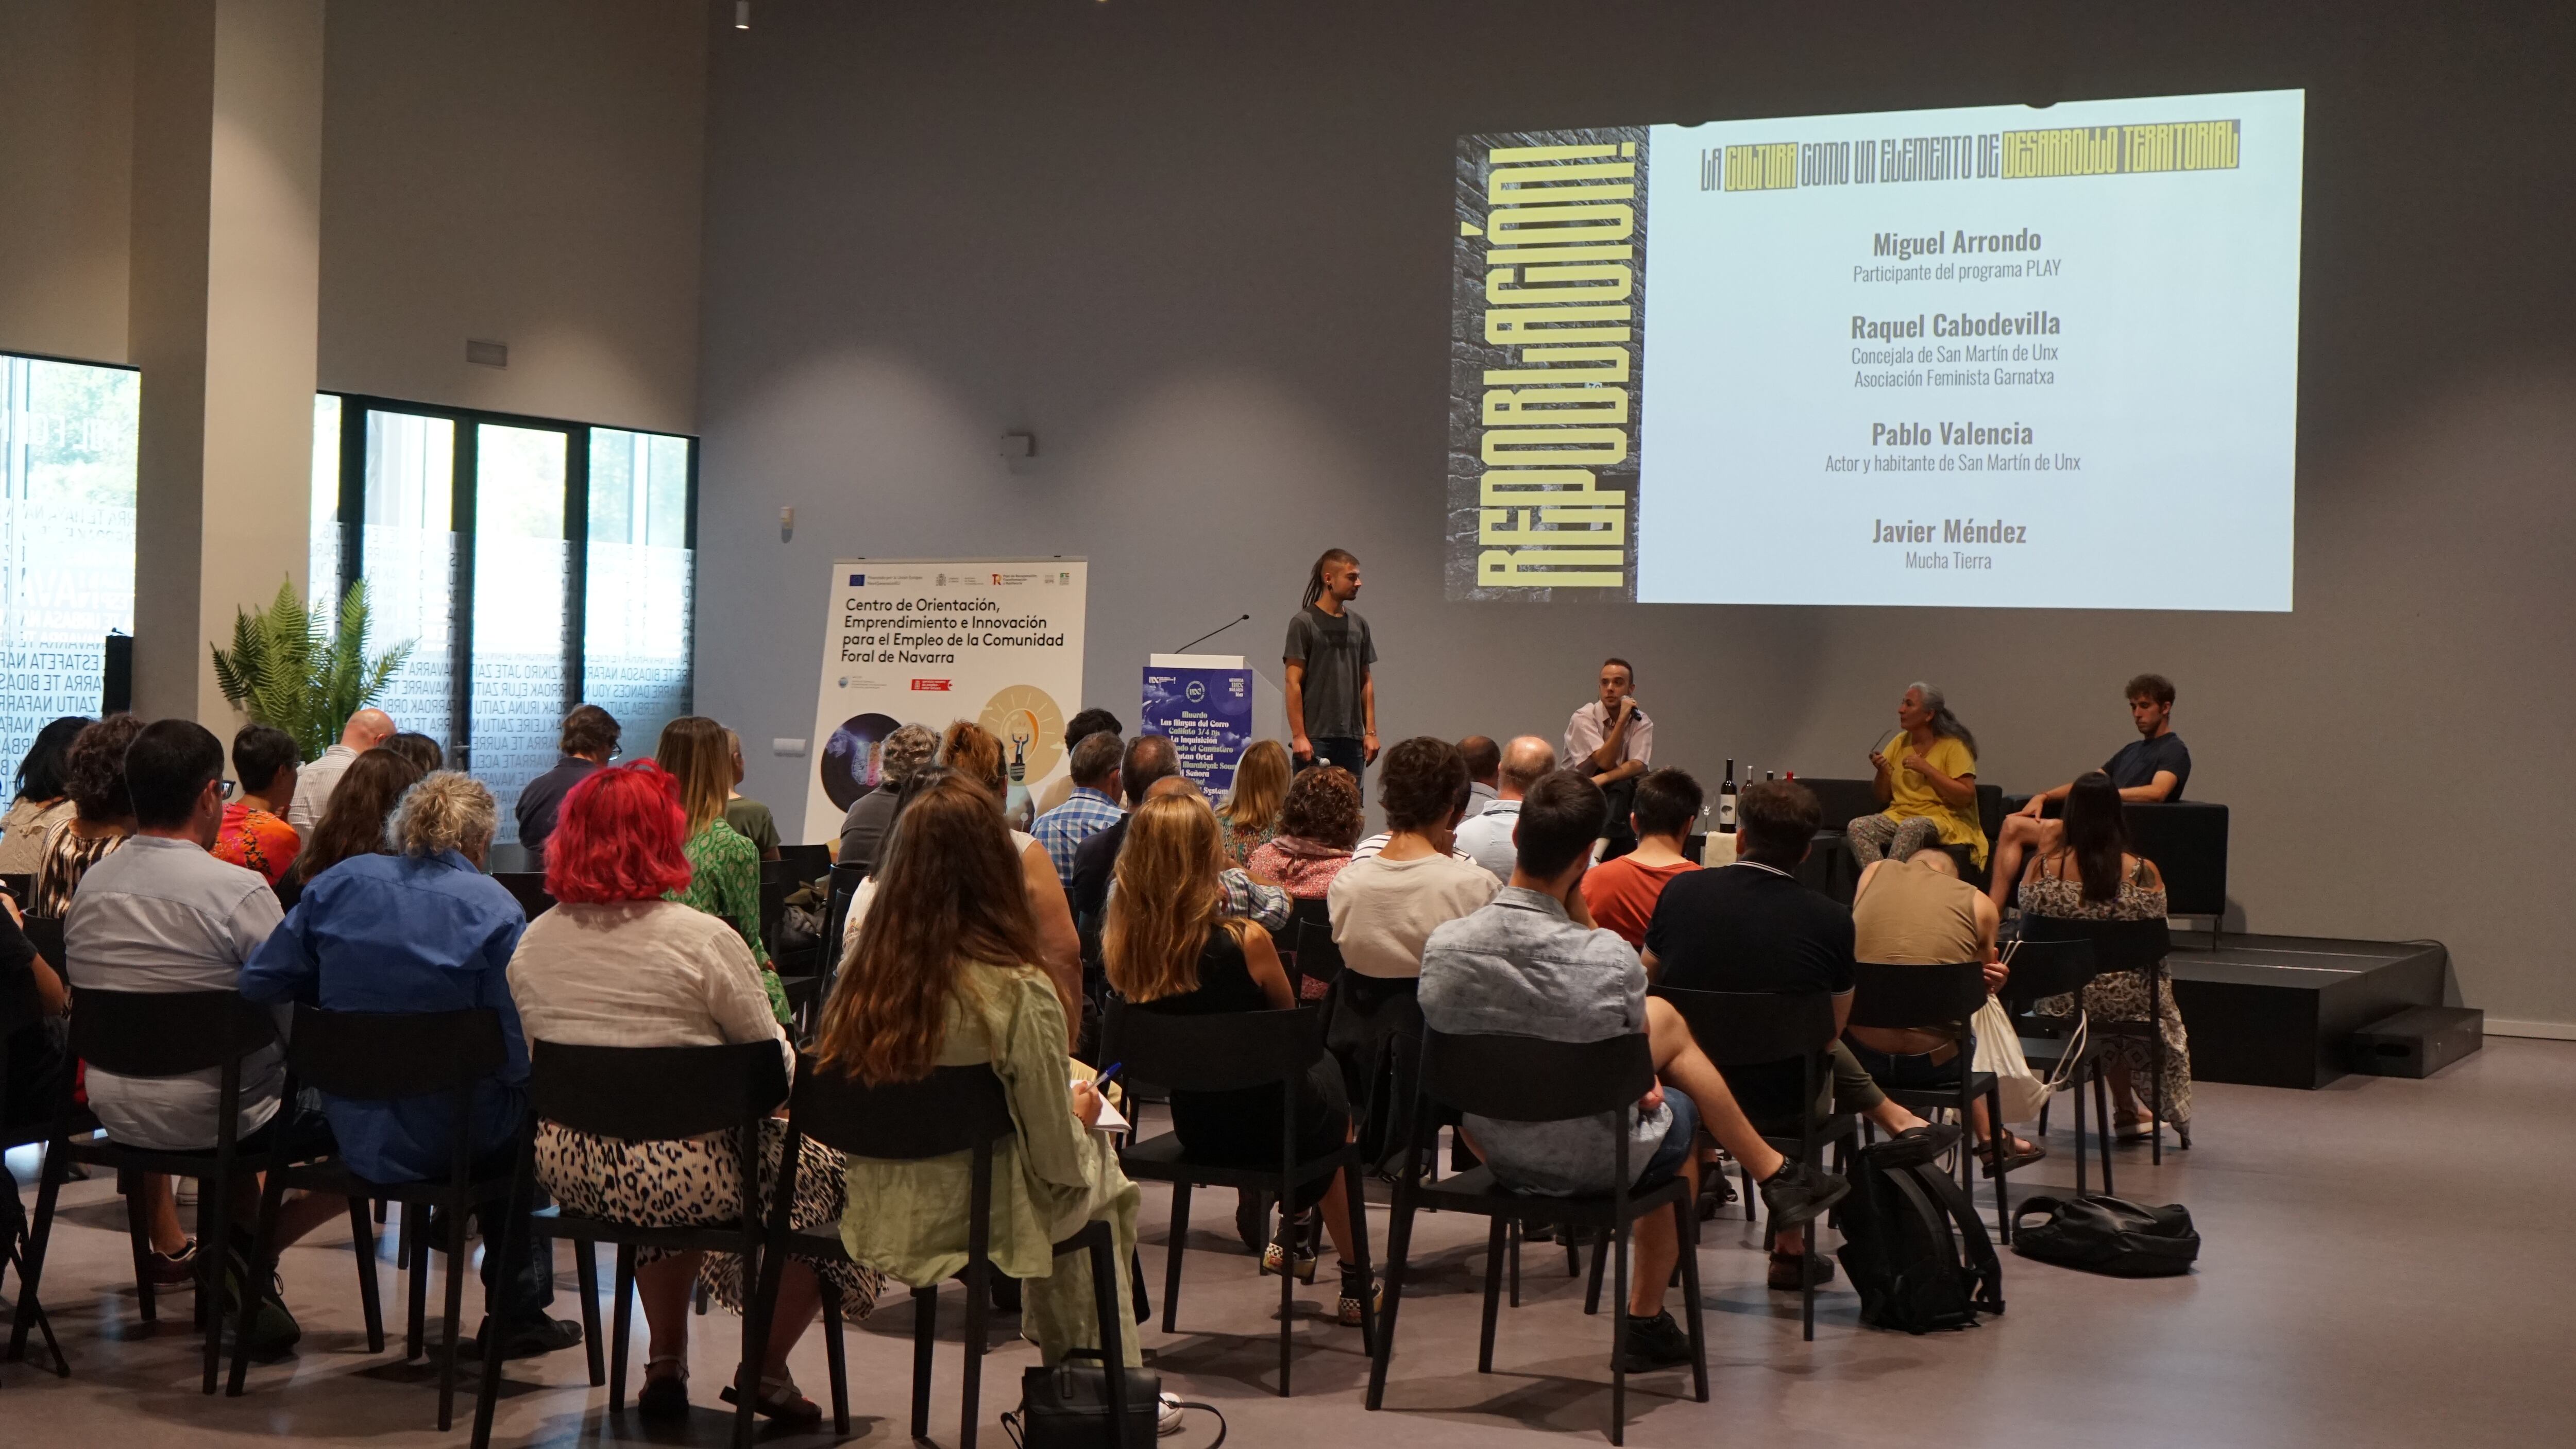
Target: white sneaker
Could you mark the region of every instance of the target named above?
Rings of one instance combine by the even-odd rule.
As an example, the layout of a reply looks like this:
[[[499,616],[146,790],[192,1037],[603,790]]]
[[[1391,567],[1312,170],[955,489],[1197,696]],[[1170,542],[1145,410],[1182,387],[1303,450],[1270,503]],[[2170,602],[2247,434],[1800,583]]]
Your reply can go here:
[[[1169,1436],[1179,1431],[1183,1424],[1184,1413],[1182,1405],[1176,1395],[1167,1392],[1160,1395],[1157,1432],[1158,1436]]]

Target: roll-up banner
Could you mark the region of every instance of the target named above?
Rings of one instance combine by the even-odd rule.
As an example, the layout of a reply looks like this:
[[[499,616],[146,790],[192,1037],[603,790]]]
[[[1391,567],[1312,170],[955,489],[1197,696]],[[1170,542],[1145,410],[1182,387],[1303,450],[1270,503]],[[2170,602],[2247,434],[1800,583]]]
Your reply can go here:
[[[1013,811],[1066,768],[1065,721],[1078,710],[1082,684],[1087,564],[1082,559],[843,559],[832,564],[803,839],[816,843],[835,839],[850,803],[878,784],[877,748],[897,727],[916,722],[939,732],[958,719],[975,721],[1002,741]]]

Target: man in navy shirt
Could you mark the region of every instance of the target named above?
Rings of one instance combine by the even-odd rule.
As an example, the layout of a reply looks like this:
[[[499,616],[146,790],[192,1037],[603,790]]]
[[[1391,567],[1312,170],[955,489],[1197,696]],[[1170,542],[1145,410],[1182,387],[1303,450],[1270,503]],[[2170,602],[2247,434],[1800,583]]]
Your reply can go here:
[[[2102,767],[2125,802],[2180,802],[2191,771],[2191,759],[2185,743],[2172,730],[2171,715],[2176,693],[2173,684],[2160,675],[2146,672],[2129,680],[2125,691],[2140,738],[2121,748]],[[1994,852],[1989,890],[1998,907],[2010,905],[2026,852],[2046,854],[2059,848],[2063,830],[2058,820],[2041,818],[2047,803],[2064,799],[2072,784],[2062,784],[2029,799],[2022,808],[2005,818]]]

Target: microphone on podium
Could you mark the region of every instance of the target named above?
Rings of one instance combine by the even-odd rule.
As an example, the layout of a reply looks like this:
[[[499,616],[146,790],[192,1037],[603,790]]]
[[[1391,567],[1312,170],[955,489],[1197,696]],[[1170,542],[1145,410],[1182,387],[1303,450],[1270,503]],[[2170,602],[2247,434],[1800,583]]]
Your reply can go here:
[[[1185,652],[1196,645],[1241,623],[1249,620],[1252,616],[1247,612],[1169,652],[1176,653]]]

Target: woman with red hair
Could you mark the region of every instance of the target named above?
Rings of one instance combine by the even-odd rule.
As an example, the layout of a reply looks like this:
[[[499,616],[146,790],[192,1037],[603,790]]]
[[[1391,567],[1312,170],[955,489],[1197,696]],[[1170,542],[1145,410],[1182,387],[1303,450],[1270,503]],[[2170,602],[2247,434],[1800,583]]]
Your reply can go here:
[[[653,1048],[775,1040],[793,1073],[794,1049],[773,1015],[752,950],[726,921],[664,897],[688,884],[692,871],[684,848],[687,820],[676,781],[650,762],[597,770],[566,794],[546,854],[546,885],[559,904],[528,925],[511,960],[508,979],[527,1039],[574,1045]],[[567,1211],[649,1226],[713,1226],[739,1217],[742,1166],[734,1133],[675,1142],[623,1142],[540,1123],[536,1140],[537,1176]],[[635,1272],[652,1341],[638,1410],[649,1417],[685,1418],[689,1290],[694,1277],[728,1307],[740,1312],[750,1296],[737,1255],[641,1250]],[[866,1316],[884,1280],[871,1268],[790,1258],[761,1373],[759,1411],[772,1419],[812,1425],[822,1412],[798,1390],[787,1367],[788,1354],[816,1313],[827,1284],[849,1316]],[[802,1232],[836,1227],[846,1200],[841,1155],[807,1140],[803,1143],[792,1222]],[[759,1171],[763,1184],[774,1183],[784,1131],[772,1132]]]

